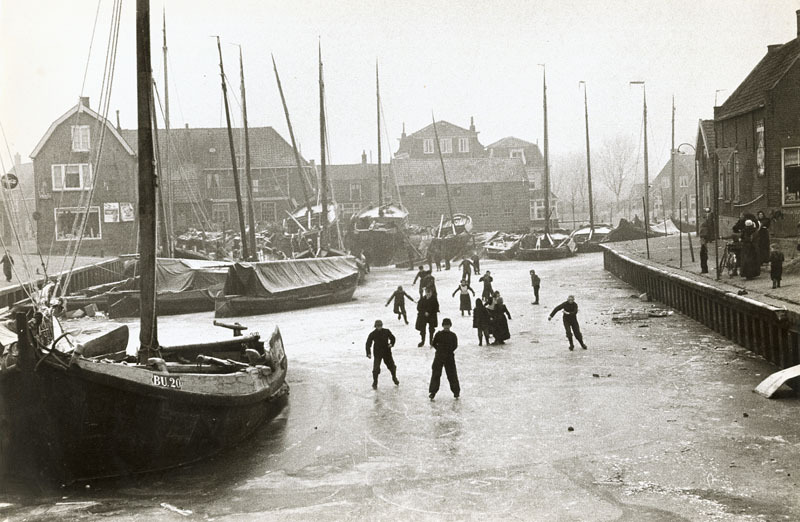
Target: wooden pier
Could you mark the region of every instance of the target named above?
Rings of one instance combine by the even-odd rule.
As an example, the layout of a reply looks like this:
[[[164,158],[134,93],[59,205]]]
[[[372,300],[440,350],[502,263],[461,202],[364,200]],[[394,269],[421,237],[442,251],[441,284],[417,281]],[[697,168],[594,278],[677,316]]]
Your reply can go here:
[[[798,346],[798,336],[800,332],[800,313],[795,308],[760,301],[727,289],[694,278],[682,271],[654,263],[615,251],[610,244],[604,247],[604,269],[641,291],[647,293],[649,299],[660,302],[697,321],[734,342],[765,358],[782,369],[800,364],[800,350]],[[796,391],[798,383],[793,383]]]

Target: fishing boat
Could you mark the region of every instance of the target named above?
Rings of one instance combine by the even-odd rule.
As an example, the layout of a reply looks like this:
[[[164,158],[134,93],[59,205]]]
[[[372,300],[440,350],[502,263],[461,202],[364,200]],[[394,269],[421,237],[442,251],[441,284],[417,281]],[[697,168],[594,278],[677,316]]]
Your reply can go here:
[[[509,260],[513,259],[520,245],[523,235],[519,234],[501,234],[485,244],[484,249],[485,253],[488,258],[502,260]]]
[[[261,263],[238,263],[229,267],[223,292],[216,297],[215,316],[219,318],[266,314],[345,302],[351,300],[358,284],[359,272],[355,260],[352,256],[338,256],[265,262]]]
[[[603,249],[598,245],[603,242],[612,229],[610,226],[602,224],[591,226],[584,226],[573,231],[570,236],[575,243],[579,253],[599,252]]]
[[[288,390],[285,380],[288,365],[280,332],[276,327],[266,346],[257,333],[221,341],[169,347],[159,345],[157,333],[156,274],[156,184],[152,130],[149,2],[137,0],[136,19],[138,118],[138,209],[141,280],[141,323],[136,356],[127,356],[127,325],[82,344],[71,342],[50,312],[49,285],[42,289],[36,314],[17,313],[15,320],[17,343],[3,349],[0,377],[0,423],[3,427],[0,448],[0,473],[43,484],[58,484],[165,469],[193,462],[242,442],[282,407]],[[245,327],[229,325],[237,335]]]
[[[569,235],[553,233],[551,234],[538,233],[531,233],[526,235],[521,239],[519,247],[516,252],[515,259],[527,261],[542,261],[567,258],[575,255],[576,251],[575,243],[571,241]]]

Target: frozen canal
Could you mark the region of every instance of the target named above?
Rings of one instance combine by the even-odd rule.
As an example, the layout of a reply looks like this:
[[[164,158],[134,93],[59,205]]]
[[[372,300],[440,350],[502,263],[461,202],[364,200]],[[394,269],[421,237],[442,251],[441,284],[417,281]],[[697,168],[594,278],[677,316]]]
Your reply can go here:
[[[763,399],[750,391],[773,368],[682,315],[612,323],[612,311],[651,306],[630,297],[635,290],[603,271],[600,253],[547,263],[485,262],[512,315],[510,341],[504,346],[479,346],[470,318],[459,316],[457,298],[450,298],[460,275],[458,269],[436,273],[443,317],[451,317],[461,345],[456,354],[462,389],[460,400],[454,400],[443,377],[442,388],[433,403],[426,396],[433,350],[417,347],[414,303],[409,303],[410,326],[403,325],[384,304],[398,283],[416,297],[412,273],[393,269],[374,270],[351,304],[240,320],[265,335],[278,323],[289,355],[290,406],[244,446],[187,469],[129,479],[81,485],[42,498],[6,496],[0,516],[11,520],[112,519],[133,520],[184,519],[173,507],[196,519],[231,520],[430,520],[800,520],[800,412],[796,398]],[[371,361],[365,358],[364,341],[377,317],[399,338],[394,353],[401,385],[395,388],[385,368],[377,392],[371,388]],[[164,344],[230,333],[211,327],[210,313],[162,319],[159,330]],[[547,313],[573,292],[580,306],[579,317],[589,349],[569,352],[559,316],[548,324]],[[542,306],[533,306],[528,271],[533,266],[542,278]]]

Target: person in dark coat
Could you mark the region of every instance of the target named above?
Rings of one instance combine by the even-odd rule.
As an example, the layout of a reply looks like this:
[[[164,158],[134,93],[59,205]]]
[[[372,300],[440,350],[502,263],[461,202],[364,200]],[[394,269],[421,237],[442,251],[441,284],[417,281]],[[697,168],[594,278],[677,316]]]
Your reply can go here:
[[[397,314],[398,320],[402,317],[406,324],[409,324],[407,318],[405,303],[405,299],[406,297],[415,303],[415,300],[404,291],[402,286],[398,286],[396,291],[391,295],[385,306],[387,306],[394,300],[393,312]]]
[[[420,265],[417,273],[412,284],[412,285],[416,284],[418,280],[420,281],[419,288],[419,293],[420,299],[423,295],[423,292],[425,287],[424,284],[425,277],[431,274],[431,270],[425,270],[424,266]]]
[[[493,293],[492,283],[493,279],[489,270],[487,270],[485,274],[479,279],[479,282],[483,282],[483,287],[482,298],[486,301],[492,297]]]
[[[483,343],[483,339],[485,339],[487,345],[489,345],[489,331],[490,323],[489,312],[485,307],[483,301],[480,299],[476,299],[473,317],[473,328],[477,329],[479,344],[481,347]]]
[[[708,249],[707,245],[714,240],[715,230],[714,218],[710,208],[704,208],[705,216],[699,227],[700,249],[700,257],[701,273],[708,273]]]
[[[769,258],[770,268],[770,275],[772,282],[772,288],[780,288],[784,259],[784,255],[780,250],[778,244],[772,244]]]
[[[760,263],[756,246],[757,236],[756,238],[757,227],[756,223],[750,219],[746,219],[743,228],[740,229],[741,233],[741,240],[742,244],[740,265],[741,271],[741,276],[747,279],[752,279],[760,275]]]
[[[440,387],[440,383],[442,370],[444,368],[454,398],[458,399],[460,395],[460,384],[458,378],[454,353],[458,346],[458,342],[457,335],[450,330],[452,323],[448,317],[442,320],[442,330],[436,333],[431,344],[436,351],[432,366],[432,373],[429,388],[429,399],[433,400]]]
[[[429,339],[432,341],[435,330],[438,325],[439,304],[435,293],[432,293],[426,290],[423,296],[417,303],[417,309],[418,315],[415,323],[415,327],[420,333],[421,340],[417,347],[423,347],[425,343],[425,334],[427,329],[429,333]]]
[[[473,297],[475,295],[474,291],[463,278],[461,282],[452,294],[453,297],[460,292],[460,308],[461,314],[463,317],[465,310],[469,316],[472,310],[470,297],[468,292],[472,292]]]
[[[458,266],[462,269],[462,280],[465,280],[469,285],[471,282],[471,277],[473,266],[472,268],[472,263],[469,259],[465,257]]]
[[[531,278],[531,282],[533,289],[535,300],[532,304],[536,305],[540,304],[539,303],[540,277],[536,274],[535,270],[531,269],[529,273]]]
[[[438,238],[433,238],[430,243],[428,249],[429,259],[429,263],[432,261],[436,266],[437,271],[441,271],[441,262],[442,258],[441,254],[440,241]],[[432,265],[429,266],[432,272]]]
[[[757,221],[756,246],[759,264],[764,264],[770,261],[771,252],[770,235],[769,229],[771,224],[771,219],[765,215],[764,211],[758,211],[756,215]]]
[[[508,322],[511,318],[511,314],[505,306],[504,301],[500,295],[499,291],[496,291],[491,305],[492,325],[492,334],[496,340],[491,344],[504,344],[510,337]]]
[[[371,348],[374,344],[373,375],[372,389],[377,389],[381,362],[382,360],[392,375],[392,379],[395,385],[400,385],[396,375],[396,366],[393,360],[391,349],[394,345],[396,340],[390,330],[383,328],[382,320],[376,320],[374,324],[375,329],[368,336],[366,343],[366,354],[367,358],[372,358]]]
[[[475,275],[479,275],[480,273],[480,258],[476,251],[472,253],[471,259]]]
[[[422,281],[423,288],[433,295],[437,295],[437,290],[435,282],[435,277],[430,273],[425,276],[425,277]]]
[[[549,322],[558,311],[563,310],[562,318],[567,338],[568,338],[570,351],[574,350],[573,339],[573,335],[578,341],[583,349],[588,349],[583,340],[583,338],[577,318],[578,309],[578,305],[575,301],[574,296],[570,295],[567,300],[554,308],[548,318]]]
[[[12,256],[6,251],[0,262],[3,268],[3,273],[8,283],[12,280],[12,267],[14,264],[14,260]]]

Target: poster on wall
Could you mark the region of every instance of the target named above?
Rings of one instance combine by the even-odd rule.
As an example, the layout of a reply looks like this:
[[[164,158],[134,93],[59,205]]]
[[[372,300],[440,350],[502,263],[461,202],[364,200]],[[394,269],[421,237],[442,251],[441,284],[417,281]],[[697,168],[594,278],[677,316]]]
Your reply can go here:
[[[121,215],[121,221],[126,222],[130,222],[135,220],[133,204],[129,202],[123,202],[119,203]]]
[[[763,120],[759,120],[756,125],[757,155],[756,153],[757,173],[759,177],[763,177],[765,174],[765,159],[764,136],[764,125]]]
[[[104,203],[103,207],[104,209],[104,222],[109,223],[115,223],[120,221],[120,205],[115,202],[111,203]]]

